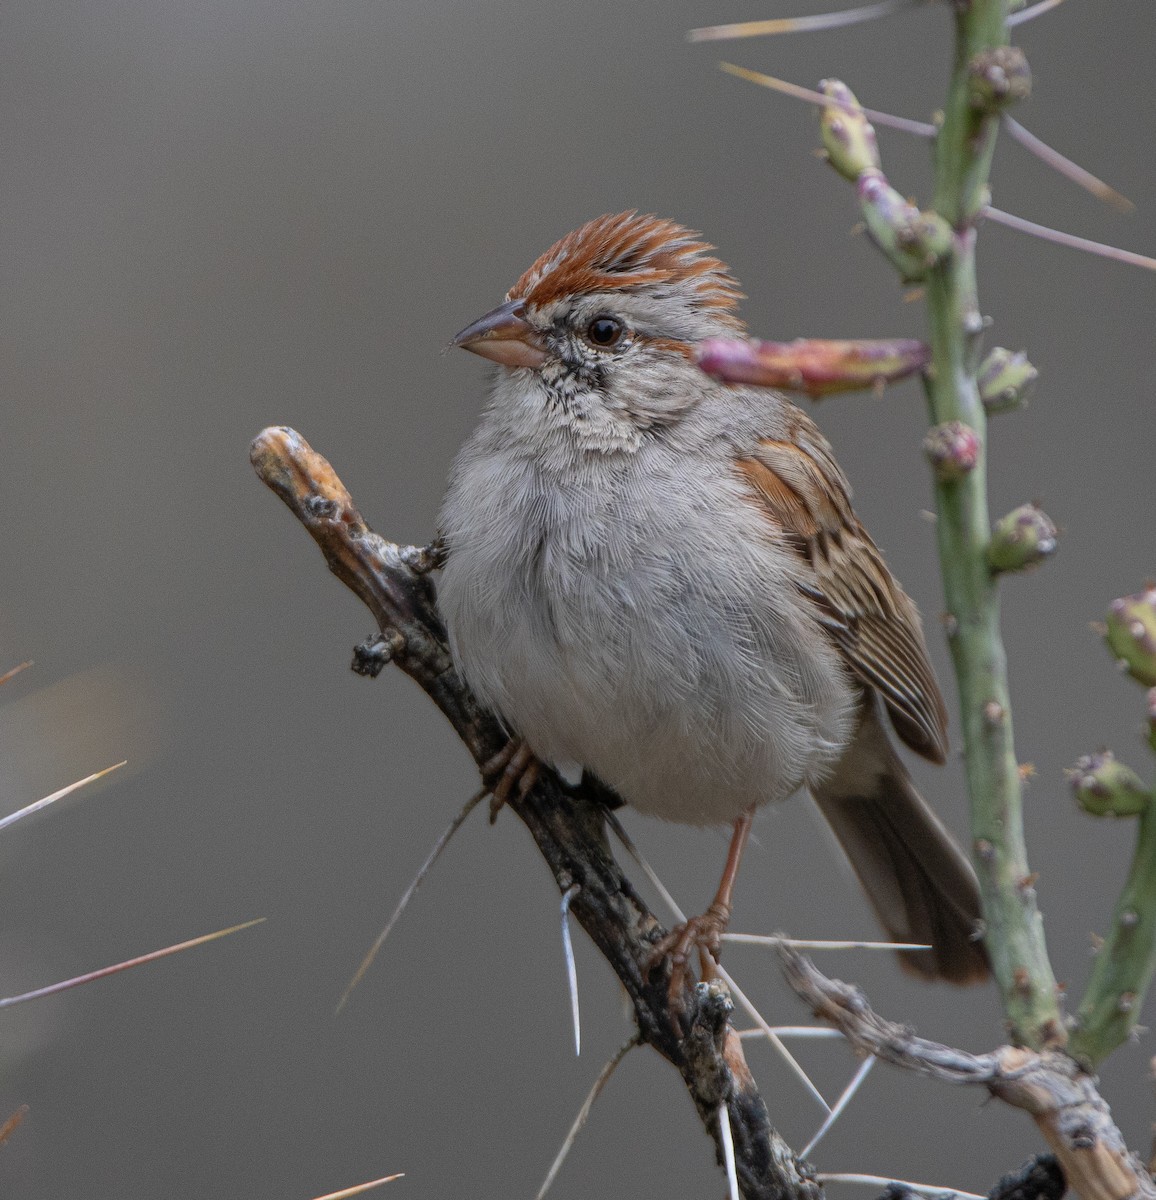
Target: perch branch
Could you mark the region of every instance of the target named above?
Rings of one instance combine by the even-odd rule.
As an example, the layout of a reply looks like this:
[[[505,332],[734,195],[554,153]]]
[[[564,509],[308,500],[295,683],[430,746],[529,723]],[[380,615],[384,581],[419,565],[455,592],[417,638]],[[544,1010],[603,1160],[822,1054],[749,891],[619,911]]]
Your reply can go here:
[[[721,1107],[726,1109],[740,1193],[747,1200],[821,1200],[822,1188],[814,1175],[774,1130],[745,1060],[725,982],[701,983],[686,991],[677,1030],[668,1004],[669,963],[647,975],[653,945],[666,933],[615,862],[606,839],[604,799],[586,785],[566,789],[553,771],[544,770],[523,797],[515,792],[507,803],[526,826],[555,877],[560,893],[571,893],[570,910],[618,976],[633,1005],[639,1040],[652,1046],[678,1070],[723,1164]],[[369,530],[331,466],[292,429],[268,428],[253,441],[250,458],[259,477],[279,495],[319,545],[332,571],[367,604],[382,631],[372,653],[377,669],[391,659],[432,697],[480,766],[488,762],[507,740],[495,718],[478,705],[453,667],[427,572],[437,557],[388,542]],[[1080,1189],[1086,1200],[1118,1200],[1143,1188],[1131,1171],[1126,1150],[1090,1080],[1064,1055],[1005,1049],[992,1056],[966,1056],[918,1039],[872,1015],[858,992],[828,980],[787,944],[779,945],[786,964],[799,964],[797,989],[825,1020],[858,1033],[857,1045],[888,1061],[902,1062],[955,1081],[983,1082],[1002,1097],[1026,1107],[1057,1140],[1051,1144],[1078,1169],[1091,1158],[1094,1168],[1084,1171],[1095,1182],[1107,1176],[1136,1186]],[[999,1184],[992,1195],[1017,1200],[1038,1200],[1026,1176],[1020,1193]],[[1041,1187],[1039,1200],[1057,1200]]]
[[[685,995],[685,1012],[677,1035],[668,1002],[669,966],[646,973],[653,946],[666,933],[614,861],[604,832],[604,807],[587,788],[566,789],[552,771],[544,770],[526,796],[512,795],[508,804],[527,827],[563,893],[578,884],[569,908],[618,976],[633,1005],[640,1037],[679,1070],[705,1128],[714,1140],[719,1163],[724,1162],[719,1108],[726,1105],[740,1189],[746,1200],[819,1200],[821,1190],[772,1126],[744,1057],[740,1040],[730,1021],[730,1002],[722,988],[702,984]],[[366,604],[384,635],[376,648],[377,662],[391,659],[424,689],[445,715],[479,766],[491,760],[508,739],[497,720],[478,705],[453,667],[429,578],[409,564],[421,558],[370,531],[332,467],[292,429],[268,428],[254,440],[250,457],[257,474],[289,507],[320,547],[332,572]]]

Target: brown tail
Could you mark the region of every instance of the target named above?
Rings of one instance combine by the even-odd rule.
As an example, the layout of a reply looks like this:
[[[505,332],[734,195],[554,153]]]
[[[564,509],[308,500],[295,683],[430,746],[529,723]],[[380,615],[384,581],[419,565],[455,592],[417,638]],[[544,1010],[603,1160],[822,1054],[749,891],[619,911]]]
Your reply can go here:
[[[977,933],[981,912],[977,880],[965,855],[915,788],[881,726],[872,700],[864,706],[857,735],[830,778],[814,791],[815,800],[846,853],[885,931],[895,941],[931,944],[932,950],[900,952],[899,957],[904,968],[923,977],[963,984],[979,983],[989,975],[989,962]]]

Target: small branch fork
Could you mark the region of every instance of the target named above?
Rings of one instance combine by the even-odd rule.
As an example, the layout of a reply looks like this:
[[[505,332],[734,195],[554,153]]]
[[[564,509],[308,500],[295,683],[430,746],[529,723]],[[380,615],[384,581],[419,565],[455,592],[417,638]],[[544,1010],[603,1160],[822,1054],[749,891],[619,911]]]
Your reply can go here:
[[[985,1086],[992,1095],[1031,1114],[1055,1154],[1071,1188],[1085,1200],[1120,1200],[1123,1196],[1156,1197],[1156,1188],[1140,1160],[1128,1150],[1104,1100],[1098,1095],[1094,1079],[1063,1051],[1004,1046],[986,1054],[975,1055],[915,1036],[911,1031],[876,1014],[859,988],[825,977],[810,960],[785,944],[778,951],[786,980],[817,1017],[835,1026],[858,1051],[945,1082]]]

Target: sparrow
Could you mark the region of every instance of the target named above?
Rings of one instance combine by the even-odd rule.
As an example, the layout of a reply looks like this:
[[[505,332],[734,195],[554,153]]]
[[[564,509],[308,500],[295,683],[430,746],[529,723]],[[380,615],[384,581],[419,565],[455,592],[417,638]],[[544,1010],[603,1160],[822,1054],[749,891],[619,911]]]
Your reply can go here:
[[[851,507],[851,489],[827,441],[809,417],[776,391],[720,383],[698,369],[695,347],[706,338],[743,336],[738,282],[698,234],[669,220],[633,212],[597,217],[557,241],[516,281],[502,304],[457,334],[453,344],[498,364],[481,421],[454,460],[440,517],[444,560],[437,594],[456,666],[479,700],[497,714],[517,740],[519,769],[536,761],[587,773],[639,812],[696,826],[733,825],[731,851],[715,903],[661,945],[681,973],[694,946],[715,957],[731,908],[731,890],[755,809],[806,791],[831,826],[890,940],[931,946],[899,955],[914,974],[964,985],[987,977],[978,887],[970,862],[913,785],[883,721],[908,748],[938,764],[947,754],[946,711],[928,656],[919,615]]]

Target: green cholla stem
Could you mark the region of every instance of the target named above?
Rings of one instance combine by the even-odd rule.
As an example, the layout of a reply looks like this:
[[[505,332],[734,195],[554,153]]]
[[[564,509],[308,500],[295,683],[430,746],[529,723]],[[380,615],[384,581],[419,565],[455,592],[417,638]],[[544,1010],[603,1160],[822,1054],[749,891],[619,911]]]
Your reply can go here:
[[[936,479],[937,533],[947,609],[949,638],[958,682],[975,855],[983,896],[988,946],[1013,1041],[1036,1049],[1064,1044],[1065,1032],[1026,855],[1022,816],[1022,785],[1014,748],[1005,654],[999,624],[998,588],[987,563],[990,531],[986,489],[986,416],[977,385],[982,328],[976,282],[974,221],[987,199],[989,173],[999,117],[971,107],[969,65],[976,55],[1006,43],[1007,0],[973,0],[956,6],[956,54],[943,123],[935,146],[935,209],[955,230],[953,253],[930,268],[926,278],[933,363],[927,377],[927,394],[932,424],[961,421],[977,434],[980,454],[973,470],[955,479]]]
[[[1068,1047],[1073,1056],[1092,1068],[1129,1037],[1134,1027],[1156,963],[1156,811],[1151,804],[1139,819],[1138,839],[1129,874],[1115,909],[1110,932],[1098,954],[1088,988],[1077,1014],[1077,1023]]]

